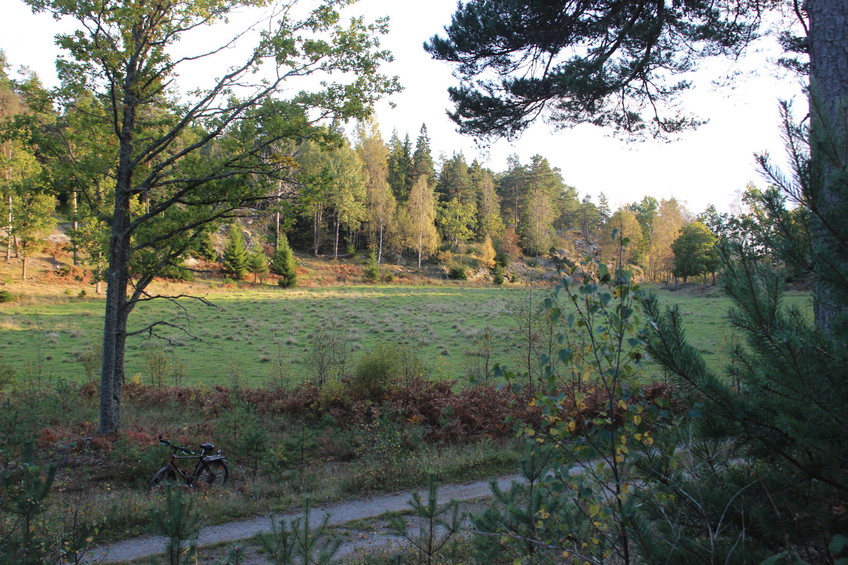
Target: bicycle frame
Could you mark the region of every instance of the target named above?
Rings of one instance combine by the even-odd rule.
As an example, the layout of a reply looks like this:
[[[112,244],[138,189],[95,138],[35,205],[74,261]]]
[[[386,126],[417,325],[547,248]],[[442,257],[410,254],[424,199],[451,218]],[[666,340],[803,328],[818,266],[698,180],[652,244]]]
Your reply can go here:
[[[218,477],[216,473],[221,473],[222,482],[226,483],[228,477],[227,460],[220,450],[213,454],[214,445],[207,443],[200,445],[201,453],[195,453],[184,447],[173,444],[160,436],[159,443],[172,449],[167,464],[157,472],[151,484],[158,484],[160,474],[173,473],[173,479],[179,478],[188,486],[192,486],[207,473],[207,481],[210,485]],[[190,460],[197,460],[193,470],[190,474],[179,467],[178,460]],[[177,455],[178,451],[185,455]]]

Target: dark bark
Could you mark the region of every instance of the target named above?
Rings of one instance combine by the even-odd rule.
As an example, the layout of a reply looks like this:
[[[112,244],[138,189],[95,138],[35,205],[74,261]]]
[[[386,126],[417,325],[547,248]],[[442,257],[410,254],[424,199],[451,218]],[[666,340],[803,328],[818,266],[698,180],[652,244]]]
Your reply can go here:
[[[101,376],[99,434],[116,433],[121,427],[120,408],[122,387],[124,379],[124,355],[129,309],[127,293],[129,283],[130,237],[130,198],[132,185],[133,155],[138,100],[133,91],[135,75],[134,58],[130,58],[127,66],[122,105],[123,111],[119,134],[119,158],[117,170],[114,209],[112,215],[104,324],[103,354]]]
[[[848,118],[848,4],[843,0],[809,0],[806,5],[810,23],[809,34],[810,76],[811,139],[812,179],[814,215],[813,236],[815,269],[819,277],[814,288],[815,295],[814,312],[816,326],[826,331],[830,329],[836,315],[845,313],[848,308],[844,300],[836,297],[828,281],[834,268],[839,269],[833,262],[841,263],[845,258],[846,242],[833,228],[845,222],[842,215],[848,202],[847,186],[839,186],[838,175],[848,162],[846,122]]]

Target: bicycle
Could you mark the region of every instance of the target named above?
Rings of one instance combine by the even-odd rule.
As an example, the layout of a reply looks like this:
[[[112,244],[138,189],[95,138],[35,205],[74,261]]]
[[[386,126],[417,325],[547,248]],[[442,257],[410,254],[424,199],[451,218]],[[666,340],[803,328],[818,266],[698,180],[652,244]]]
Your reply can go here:
[[[229,473],[226,458],[219,450],[214,454],[214,445],[210,443],[199,444],[201,451],[198,455],[187,448],[173,444],[159,435],[159,444],[170,447],[172,451],[168,463],[154,474],[148,485],[148,494],[153,489],[159,487],[163,483],[181,480],[188,486],[202,485],[210,486],[216,483],[222,485],[227,483]],[[177,467],[176,460],[198,459],[194,469],[190,474]],[[176,455],[180,451],[185,455]]]

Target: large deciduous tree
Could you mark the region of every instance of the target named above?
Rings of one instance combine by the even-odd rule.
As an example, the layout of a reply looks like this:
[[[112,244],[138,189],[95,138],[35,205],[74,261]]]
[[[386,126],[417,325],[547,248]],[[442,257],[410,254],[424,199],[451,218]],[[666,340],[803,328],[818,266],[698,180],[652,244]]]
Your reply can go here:
[[[129,335],[156,328],[127,329],[128,316],[139,302],[153,298],[146,289],[158,270],[172,263],[194,243],[204,224],[236,215],[242,207],[273,192],[271,185],[289,166],[267,157],[281,139],[301,136],[314,120],[335,116],[363,116],[377,98],[397,85],[379,73],[379,66],[389,55],[378,48],[378,35],[385,31],[385,21],[367,25],[362,19],[342,20],[339,11],[349,0],[328,0],[303,7],[294,2],[282,4],[264,25],[240,62],[228,67],[207,63],[214,74],[209,86],[201,86],[180,99],[174,99],[173,82],[185,67],[227,50],[251,34],[240,32],[216,45],[204,44],[191,35],[200,28],[225,21],[232,12],[266,5],[263,0],[27,0],[33,9],[76,20],[77,31],[58,36],[58,43],[66,52],[59,64],[64,93],[91,92],[106,103],[104,117],[117,144],[110,155],[114,164],[114,196],[108,222],[110,230],[100,398],[100,433],[110,433],[119,429],[126,339]],[[272,99],[285,87],[295,92],[299,85],[289,82],[318,73],[322,79],[314,89],[302,91],[285,104]]]
[[[671,246],[674,254],[674,276],[682,278],[685,283],[690,276],[704,275],[708,273],[715,273],[720,264],[719,255],[716,246],[718,239],[705,225],[700,222],[694,221],[683,226],[681,233]]]

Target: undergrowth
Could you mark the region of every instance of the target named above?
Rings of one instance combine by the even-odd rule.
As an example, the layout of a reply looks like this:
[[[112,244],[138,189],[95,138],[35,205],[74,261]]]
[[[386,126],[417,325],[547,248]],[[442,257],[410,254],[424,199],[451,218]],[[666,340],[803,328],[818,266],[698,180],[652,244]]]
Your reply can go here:
[[[514,425],[539,425],[538,411],[524,394],[505,387],[483,386],[460,389],[448,383],[413,378],[393,382],[376,396],[359,394],[350,380],[322,388],[307,383],[294,388],[162,387],[130,382],[124,388],[125,429],[119,436],[96,436],[97,396],[96,386],[56,383],[50,388],[11,391],[0,396],[0,428],[10,431],[0,437],[0,470],[18,464],[28,440],[35,440],[34,458],[42,465],[56,464],[56,476],[42,520],[59,524],[70,514],[95,527],[97,543],[148,532],[151,513],[161,500],[145,494],[149,478],[167,459],[167,450],[158,445],[158,435],[195,450],[201,442],[212,441],[229,458],[231,483],[226,487],[193,492],[197,509],[205,524],[298,507],[306,494],[317,503],[356,494],[425,485],[431,476],[442,483],[483,478],[513,471],[520,456],[520,444],[514,437]]]

